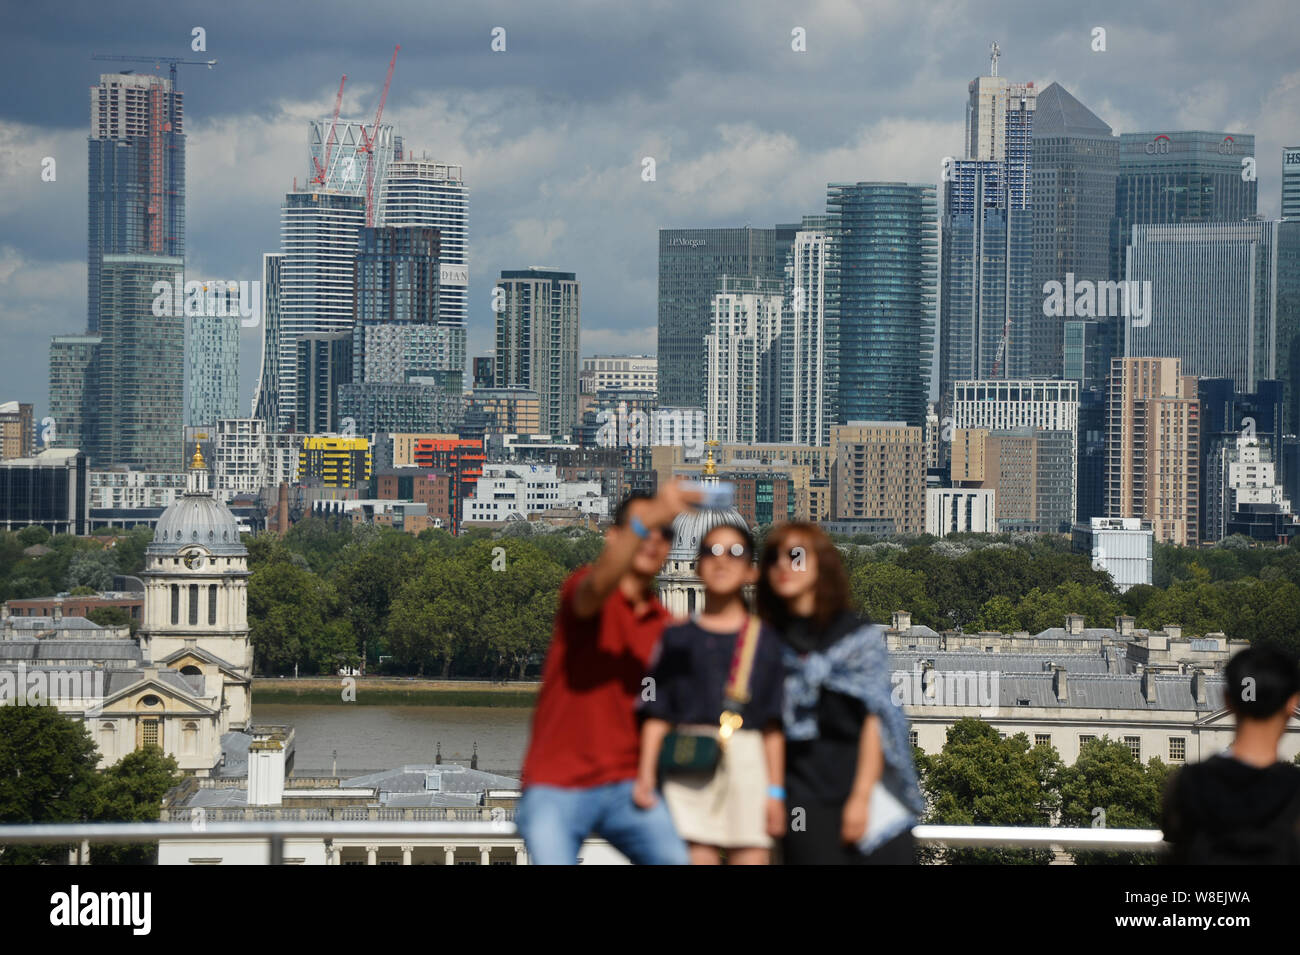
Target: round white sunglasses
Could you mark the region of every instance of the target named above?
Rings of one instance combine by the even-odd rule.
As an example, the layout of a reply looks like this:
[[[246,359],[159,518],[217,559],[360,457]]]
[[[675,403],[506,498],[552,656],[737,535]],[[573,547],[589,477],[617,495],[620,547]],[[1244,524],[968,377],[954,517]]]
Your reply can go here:
[[[719,557],[723,556],[729,551],[732,556],[739,558],[746,555],[747,549],[744,544],[738,542],[733,544],[728,548],[724,544],[716,543],[710,547],[710,551],[714,556]]]

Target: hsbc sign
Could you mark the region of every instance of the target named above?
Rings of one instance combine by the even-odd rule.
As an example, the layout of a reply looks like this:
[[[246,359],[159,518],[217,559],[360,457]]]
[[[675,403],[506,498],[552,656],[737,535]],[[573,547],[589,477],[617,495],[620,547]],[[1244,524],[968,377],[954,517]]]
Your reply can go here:
[[[1289,169],[1300,169],[1300,148],[1289,148],[1284,151],[1284,168]]]

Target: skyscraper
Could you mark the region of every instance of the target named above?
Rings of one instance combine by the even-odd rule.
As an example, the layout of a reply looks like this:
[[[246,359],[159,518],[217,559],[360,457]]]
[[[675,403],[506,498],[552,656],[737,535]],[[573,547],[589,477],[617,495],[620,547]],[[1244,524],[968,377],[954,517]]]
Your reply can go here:
[[[1132,240],[1132,226],[1208,222],[1238,222],[1257,214],[1257,180],[1244,176],[1243,160],[1253,160],[1255,151],[1254,135],[1217,132],[1169,131],[1125,133],[1120,136],[1120,156],[1115,198],[1115,221],[1111,252],[1111,278],[1124,278],[1126,249]]]
[[[179,257],[105,254],[100,258],[100,345],[89,373],[94,379],[95,405],[90,439],[86,442],[95,466],[122,465],[144,470],[173,470],[181,467],[183,450],[185,316],[174,309],[155,309],[155,282],[171,283],[184,264]]]
[[[789,255],[782,326],[780,333],[781,384],[777,422],[779,426],[778,440],[793,444],[825,446],[829,443],[829,428],[835,421],[838,370],[836,329],[828,324],[825,283],[829,239],[826,216],[805,216],[800,230],[796,233]]]
[[[705,408],[705,364],[704,341],[709,330],[712,302],[720,276],[751,277],[782,281],[787,254],[799,225],[779,225],[774,228],[659,229],[658,276],[658,351],[659,397],[661,405]]]
[[[369,123],[340,119],[334,127],[334,140],[329,142],[332,117],[309,122],[308,133],[309,153],[307,191],[315,190],[364,199],[370,194],[374,211],[374,226],[384,226],[389,171],[400,143],[391,124],[380,124],[372,136]],[[369,178],[370,163],[374,165],[373,180]]]
[[[318,192],[288,193],[282,206],[281,255],[271,272],[279,272],[275,290],[267,289],[267,297],[275,299],[278,333],[269,345],[276,358],[278,379],[274,402],[277,418],[273,431],[291,431],[300,419],[300,404],[305,406],[308,383],[298,381],[299,357],[296,339],[306,335],[351,334],[353,325],[355,258],[360,228],[364,225],[364,197]],[[339,383],[350,379],[350,375],[339,379]]]
[[[1127,276],[1131,289],[1136,282],[1148,307],[1144,314],[1130,314],[1125,324],[1125,356],[1181,358],[1182,374],[1232,379],[1245,391],[1254,391],[1259,380],[1276,377],[1277,319],[1277,220],[1261,220],[1249,222],[1134,226],[1127,256]]]
[[[826,277],[828,316],[838,331],[838,421],[903,421],[918,428],[924,424],[934,333],[936,281],[936,187],[901,183],[861,182],[828,184],[827,208],[831,255]]]
[[[579,383],[580,286],[575,273],[535,267],[522,270],[503,270],[498,285],[502,292],[496,321],[495,386],[499,388],[518,386],[537,392],[541,403],[541,418],[544,431],[553,435],[573,434],[577,423],[577,402]]]
[[[966,121],[966,155],[945,163],[942,177],[939,318],[939,393],[946,405],[953,381],[960,379],[1015,376],[1021,369],[1020,340],[1025,316],[1031,304],[1029,186],[1032,158],[1031,139],[1038,94],[1033,83],[1014,83],[996,75],[996,54],[990,76],[978,77],[970,82]]]
[[[707,368],[707,432],[712,439],[724,442],[768,442],[776,440],[779,380],[779,345],[783,292],[780,282],[749,277],[733,278],[722,276],[714,299],[710,330],[705,340]]]
[[[388,169],[384,224],[391,227],[419,226],[436,228],[440,235],[439,260],[441,267],[438,295],[438,322],[444,325],[465,328],[468,312],[468,190],[464,184],[462,166],[421,160],[406,159],[394,162]]]
[[[1156,540],[1191,547],[1199,542],[1200,412],[1196,377],[1183,375],[1178,358],[1117,357],[1112,361],[1109,393],[1106,490],[1107,518],[1135,517],[1150,520]]]
[[[1300,145],[1284,148],[1283,155],[1281,199],[1281,210],[1280,214],[1282,218],[1300,218]]]
[[[94,393],[96,378],[90,371],[95,367],[98,350],[102,340],[99,336],[81,335],[53,336],[51,341],[49,359],[49,384],[50,416],[54,422],[51,447],[86,449],[89,461],[89,443],[94,426],[94,410],[97,405]]]
[[[1111,128],[1056,82],[1040,92],[1034,121],[1032,189],[1034,285],[1038,308],[1030,310],[1027,347],[1027,376],[1055,378],[1064,374],[1064,322],[1060,314],[1049,314],[1043,298],[1049,282],[1104,282],[1109,276],[1109,244],[1112,226],[1119,143]]]
[[[283,253],[263,253],[262,345],[260,370],[252,404],[252,416],[263,422],[263,428],[266,433],[273,433],[279,430],[280,360],[280,276]]]
[[[234,417],[238,414],[240,301],[239,289],[222,283],[203,283],[203,292],[201,314],[187,314],[185,377],[186,399],[185,426],[215,431],[218,419]]]
[[[174,90],[170,79],[150,74],[102,74],[98,85],[90,88],[90,132],[88,140],[88,333],[94,335],[99,330],[102,256],[116,254],[184,257],[185,248],[185,143],[182,93]]]

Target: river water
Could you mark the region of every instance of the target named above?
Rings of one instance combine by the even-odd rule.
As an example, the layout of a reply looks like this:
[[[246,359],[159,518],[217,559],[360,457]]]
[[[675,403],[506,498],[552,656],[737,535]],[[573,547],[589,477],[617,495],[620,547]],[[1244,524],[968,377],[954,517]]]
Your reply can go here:
[[[532,708],[399,705],[387,706],[335,704],[326,705],[254,704],[255,723],[292,723],[296,731],[294,774],[301,776],[330,772],[333,752],[337,750],[338,772],[345,777],[412,764],[433,764],[439,742],[443,761],[468,765],[476,742],[479,769],[518,778],[527,743]]]

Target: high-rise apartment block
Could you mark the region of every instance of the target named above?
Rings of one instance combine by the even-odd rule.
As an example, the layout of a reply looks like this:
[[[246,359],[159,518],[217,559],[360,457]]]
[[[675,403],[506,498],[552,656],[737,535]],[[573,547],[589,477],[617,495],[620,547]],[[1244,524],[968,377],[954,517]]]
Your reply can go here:
[[[542,402],[542,426],[545,432],[555,435],[573,434],[577,421],[581,287],[574,273],[534,267],[528,269],[503,271],[497,286],[501,291],[496,322],[495,387],[523,387],[536,392]]]
[[[888,521],[896,534],[919,534],[925,531],[926,474],[922,428],[901,422],[858,422],[831,428],[832,478],[832,510],[835,521]]]
[[[102,74],[98,85],[90,88],[90,131],[88,141],[88,334],[99,332],[102,258],[108,254],[162,256],[183,259],[185,252],[186,137],[184,133],[183,96],[166,77],[143,73]]]
[[[707,382],[706,405],[708,434],[715,440],[730,442],[755,442],[776,440],[778,436],[779,346],[783,292],[779,282],[754,278],[722,276],[714,299],[710,330],[705,339]]]
[[[826,445],[829,440],[829,429],[836,419],[836,401],[838,393],[838,356],[836,328],[829,324],[826,303],[826,277],[830,237],[825,216],[806,216],[793,241],[787,267],[785,305],[780,339],[781,381],[778,420],[780,441],[796,444]]]
[[[384,222],[389,227],[429,227],[437,229],[440,237],[438,303],[438,321],[443,324],[464,329],[467,320],[469,272],[468,253],[468,210],[469,196],[460,165],[405,158],[393,162],[388,170]]]
[[[923,425],[929,388],[934,333],[937,255],[937,224],[935,186],[900,183],[862,182],[828,184],[827,225],[830,236],[831,263],[826,275],[828,320],[837,327],[838,371],[837,419],[840,423],[865,420],[903,421],[918,427]]]
[[[1194,547],[1199,541],[1200,473],[1200,402],[1197,396],[1197,378],[1183,374],[1180,359],[1130,357],[1113,359],[1109,392],[1106,490],[1107,518],[1136,517],[1150,522],[1156,540]]]

